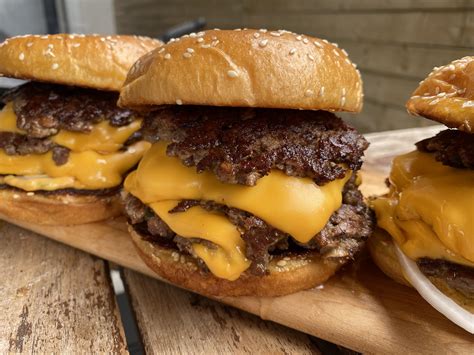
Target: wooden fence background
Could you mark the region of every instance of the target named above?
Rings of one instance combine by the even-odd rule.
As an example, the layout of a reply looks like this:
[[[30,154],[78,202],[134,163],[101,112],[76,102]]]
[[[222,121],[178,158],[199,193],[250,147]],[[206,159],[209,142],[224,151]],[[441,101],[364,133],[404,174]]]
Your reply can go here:
[[[348,52],[352,60],[357,63],[363,75],[365,91],[365,103],[363,113],[355,117],[345,116],[362,131],[366,132],[429,125],[431,121],[410,117],[403,106],[410,94],[434,66],[439,66],[466,55],[474,55],[474,0],[277,0],[115,0],[117,32],[157,36],[176,24],[200,17],[205,17],[209,28],[229,29],[243,27],[277,29],[281,28],[324,38],[337,43]]]

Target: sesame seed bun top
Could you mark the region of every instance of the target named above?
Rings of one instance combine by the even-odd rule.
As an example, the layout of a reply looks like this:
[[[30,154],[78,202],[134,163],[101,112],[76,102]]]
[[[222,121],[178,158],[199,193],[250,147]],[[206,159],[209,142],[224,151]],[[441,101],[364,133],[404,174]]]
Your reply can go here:
[[[169,104],[179,104],[297,109],[360,112],[362,105],[362,84],[360,74],[348,57],[346,52],[335,45],[323,40],[282,30],[278,31],[256,30],[212,30],[184,36],[170,42],[139,59],[130,70],[120,96],[119,106],[134,107]]]
[[[0,44],[0,75],[14,78],[93,88],[103,90],[119,91],[126,77],[127,71],[138,58],[162,44],[160,41],[145,37],[127,36],[116,36],[58,34],[56,35],[29,35],[10,38]]]
[[[455,61],[445,66],[435,68],[413,93],[406,105],[409,112],[415,115],[425,117],[442,123],[449,127],[458,129],[470,133],[474,133],[474,56],[469,56]]]

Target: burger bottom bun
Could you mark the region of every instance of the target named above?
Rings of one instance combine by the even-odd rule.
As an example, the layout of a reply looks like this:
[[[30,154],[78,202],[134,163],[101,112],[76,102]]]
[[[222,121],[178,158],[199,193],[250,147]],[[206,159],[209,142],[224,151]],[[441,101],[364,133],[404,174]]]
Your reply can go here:
[[[311,288],[323,283],[329,278],[344,264],[338,260],[322,259],[317,252],[289,256],[282,262],[285,256],[273,259],[269,265],[269,275],[257,276],[247,273],[242,274],[237,280],[233,281],[222,279],[201,271],[193,257],[179,253],[177,250],[163,247],[145,240],[129,225],[129,231],[140,256],[150,268],[160,276],[179,286],[196,292],[205,295],[221,297],[230,296],[280,296]],[[276,265],[280,261],[280,266]]]
[[[412,287],[404,276],[395,251],[395,246],[391,237],[387,232],[381,229],[377,228],[372,236],[368,241],[368,248],[373,259],[379,268],[387,275],[399,283]],[[468,297],[450,286],[445,278],[430,276],[426,276],[439,290],[458,304],[474,314],[474,299]]]
[[[62,194],[54,194],[46,195],[38,193],[32,194],[17,190],[7,188],[5,189],[0,189],[0,213],[10,219],[33,223],[43,225],[73,225],[91,223],[111,218],[121,214],[121,204],[118,195],[107,196]]]

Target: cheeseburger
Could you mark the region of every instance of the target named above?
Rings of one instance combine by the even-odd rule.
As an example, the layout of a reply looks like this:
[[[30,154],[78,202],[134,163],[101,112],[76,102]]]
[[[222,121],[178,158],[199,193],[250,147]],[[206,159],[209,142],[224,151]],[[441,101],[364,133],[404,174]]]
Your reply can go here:
[[[374,260],[384,272],[398,281],[415,287],[425,299],[446,316],[469,331],[474,333],[474,117],[474,57],[466,57],[436,69],[421,83],[407,103],[407,108],[410,113],[440,122],[451,128],[443,131],[433,137],[418,142],[414,151],[394,159],[388,182],[390,189],[388,194],[372,202],[380,228],[369,243]]]
[[[357,187],[357,174],[367,142],[358,132],[332,113],[336,111],[359,112],[362,106],[362,85],[359,73],[344,51],[326,41],[285,31],[247,30],[224,31],[214,30],[182,37],[147,54],[134,64],[121,91],[119,106],[152,111],[144,118],[142,134],[153,145],[141,161],[137,169],[128,176],[124,185],[126,210],[131,234],[141,256],[155,272],[174,283],[201,293],[218,296],[260,295],[265,296],[283,295],[321,284],[358,253],[372,230],[372,217]]]
[[[121,186],[124,174],[136,165],[150,144],[142,140],[139,133],[142,118],[133,111],[116,107],[118,92],[131,65],[141,56],[160,45],[157,40],[127,36],[93,36],[60,34],[43,36],[33,35],[11,38],[0,44],[0,76],[30,80],[25,84],[16,88],[0,97],[0,214],[9,218],[35,223],[53,225],[81,224],[105,219],[120,214],[120,200],[117,193]]]

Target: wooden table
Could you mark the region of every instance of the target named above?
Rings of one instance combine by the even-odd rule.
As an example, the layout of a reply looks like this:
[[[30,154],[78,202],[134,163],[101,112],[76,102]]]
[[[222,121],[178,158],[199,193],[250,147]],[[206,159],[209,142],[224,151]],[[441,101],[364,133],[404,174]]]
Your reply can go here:
[[[0,336],[0,353],[11,352],[85,352],[89,353],[104,352],[125,353],[131,344],[127,344],[125,329],[109,275],[110,266],[107,261],[40,236],[34,233],[0,221]],[[125,268],[122,273],[126,293],[135,317],[143,349],[148,353],[226,353],[230,352],[247,353],[340,353],[349,351],[300,332],[282,326],[179,289]],[[387,152],[398,154],[414,141],[433,134],[439,127],[369,135],[374,147],[382,144],[388,148],[385,152],[372,149],[367,165],[387,159]],[[384,179],[386,168],[379,171],[375,178]],[[337,339],[337,335],[332,335],[327,338]]]

